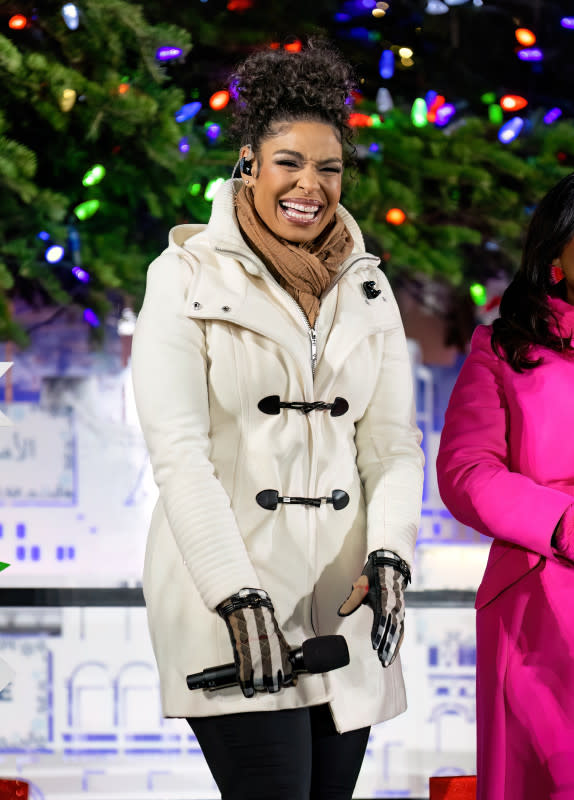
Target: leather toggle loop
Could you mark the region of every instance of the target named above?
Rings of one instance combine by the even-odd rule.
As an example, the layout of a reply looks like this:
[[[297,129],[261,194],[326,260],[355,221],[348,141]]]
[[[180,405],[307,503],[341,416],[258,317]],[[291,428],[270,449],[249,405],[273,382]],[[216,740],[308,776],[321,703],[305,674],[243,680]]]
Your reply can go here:
[[[340,510],[346,507],[349,502],[349,496],[344,490],[332,490],[331,497],[309,498],[299,497],[279,496],[278,491],[269,489],[259,492],[256,496],[256,501],[262,507],[268,510],[275,510],[279,504],[300,504],[318,507],[325,504],[332,504],[335,510]]]
[[[310,402],[281,402],[279,395],[272,395],[266,397],[259,401],[258,407],[263,413],[271,415],[279,415],[280,409],[285,408],[299,410],[303,413],[307,414],[314,410],[329,410],[332,417],[338,417],[343,415],[348,411],[349,407],[348,401],[341,397],[336,397],[333,403],[327,403],[322,401]]]

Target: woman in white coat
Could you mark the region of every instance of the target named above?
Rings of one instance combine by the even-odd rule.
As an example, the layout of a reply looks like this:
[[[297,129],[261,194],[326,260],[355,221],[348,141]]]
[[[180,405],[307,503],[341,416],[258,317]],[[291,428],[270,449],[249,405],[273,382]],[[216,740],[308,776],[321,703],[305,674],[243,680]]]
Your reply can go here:
[[[224,799],[306,800],[312,798],[351,799],[372,725],[401,713],[406,706],[400,659],[396,659],[404,628],[403,593],[410,576],[420,511],[423,459],[415,423],[411,369],[398,307],[376,257],[366,253],[358,225],[339,203],[343,163],[351,138],[348,98],[352,87],[349,67],[329,48],[311,45],[299,53],[272,51],[255,53],[236,71],[235,129],[241,139],[240,179],[229,180],[215,197],[209,225],[180,225],[171,231],[168,248],[150,265],[145,298],[134,335],[132,367],[138,410],[159,491],[148,538],[143,583],[153,647],[158,662],[164,716],[189,719]],[[330,672],[295,676],[288,652],[308,638],[342,633],[350,647],[350,665]],[[230,661],[233,653],[238,685],[217,691],[188,691],[186,675]]]

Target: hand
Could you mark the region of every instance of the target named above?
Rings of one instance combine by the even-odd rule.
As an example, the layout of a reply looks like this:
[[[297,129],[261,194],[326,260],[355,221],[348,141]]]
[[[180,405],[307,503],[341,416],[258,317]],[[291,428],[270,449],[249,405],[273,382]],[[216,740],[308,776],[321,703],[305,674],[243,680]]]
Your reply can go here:
[[[361,575],[353,585],[353,589],[338,611],[339,616],[349,616],[362,604],[368,605],[373,610],[373,623],[371,633],[372,646],[376,651],[383,667],[390,666],[398,654],[404,634],[404,591],[410,579],[410,571],[408,565],[394,552],[386,550],[377,550],[370,554]]]
[[[570,505],[566,510],[562,516],[554,532],[551,544],[559,554],[574,562],[574,505]]]
[[[245,588],[218,605],[217,610],[226,622],[233,650],[238,682],[245,697],[252,697],[255,692],[278,692],[282,687],[296,684],[296,679],[289,657],[289,648],[278,626],[270,598],[263,590]]]

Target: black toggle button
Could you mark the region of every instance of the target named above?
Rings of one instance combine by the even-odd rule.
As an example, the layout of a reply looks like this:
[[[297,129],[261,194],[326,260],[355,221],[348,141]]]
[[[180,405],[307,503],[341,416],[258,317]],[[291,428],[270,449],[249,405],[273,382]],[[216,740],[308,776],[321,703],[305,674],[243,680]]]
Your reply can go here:
[[[363,282],[363,289],[367,298],[370,299],[374,299],[381,294],[381,290],[375,288],[376,284],[374,280],[372,280]]]
[[[256,501],[262,507],[268,510],[275,510],[279,504],[300,504],[318,507],[324,504],[332,504],[335,510],[340,510],[346,507],[349,502],[349,496],[344,490],[333,490],[330,497],[311,498],[299,497],[279,496],[278,491],[269,489],[270,490],[263,490],[256,495]]]
[[[330,410],[330,416],[337,417],[344,415],[349,410],[349,405],[347,399],[337,396],[332,404],[321,401],[311,402],[281,402],[279,395],[272,395],[266,397],[259,401],[258,407],[263,413],[271,415],[278,415],[281,408],[293,409],[302,411],[302,413],[307,414],[314,410]]]

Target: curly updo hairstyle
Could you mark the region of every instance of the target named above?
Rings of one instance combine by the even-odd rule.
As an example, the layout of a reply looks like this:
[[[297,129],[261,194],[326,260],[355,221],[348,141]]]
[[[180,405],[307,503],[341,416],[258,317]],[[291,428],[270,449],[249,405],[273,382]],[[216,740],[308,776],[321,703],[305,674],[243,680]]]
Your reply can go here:
[[[353,151],[352,141],[353,131],[348,122],[351,108],[348,101],[355,86],[351,68],[335,50],[321,40],[311,39],[300,52],[291,52],[284,49],[268,49],[254,53],[239,65],[231,77],[232,96],[234,96],[233,121],[229,131],[230,138],[238,141],[240,146],[250,144],[257,155],[262,141],[274,133],[273,126],[278,123],[300,121],[315,121],[330,124],[337,132],[348,157]]]

